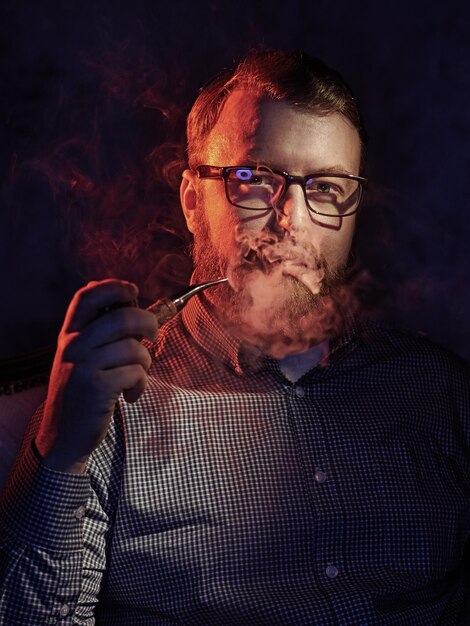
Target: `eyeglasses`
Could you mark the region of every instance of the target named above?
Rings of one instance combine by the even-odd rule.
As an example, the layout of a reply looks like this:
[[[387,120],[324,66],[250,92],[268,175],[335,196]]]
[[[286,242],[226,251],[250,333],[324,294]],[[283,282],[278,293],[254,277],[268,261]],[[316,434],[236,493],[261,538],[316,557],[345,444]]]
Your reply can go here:
[[[366,178],[344,173],[326,173],[320,172],[304,176],[294,176],[282,171],[273,170],[264,166],[259,167],[241,166],[219,167],[207,165],[202,165],[194,168],[199,178],[218,179],[223,179],[224,183],[226,196],[229,202],[236,207],[260,211],[274,208],[282,199],[291,184],[300,184],[303,190],[306,203],[310,210],[319,215],[334,217],[342,217],[352,215],[358,210],[367,182]]]

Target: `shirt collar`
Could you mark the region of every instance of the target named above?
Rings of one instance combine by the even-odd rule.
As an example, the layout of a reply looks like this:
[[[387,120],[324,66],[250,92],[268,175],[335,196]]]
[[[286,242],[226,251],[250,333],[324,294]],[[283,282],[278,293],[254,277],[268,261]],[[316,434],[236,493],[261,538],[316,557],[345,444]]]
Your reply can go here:
[[[212,307],[203,294],[199,294],[191,299],[182,311],[183,324],[202,349],[218,360],[222,360],[226,365],[240,374],[250,368],[250,363],[246,361],[246,351],[239,340],[227,331],[214,314]]]
[[[215,315],[209,302],[203,293],[192,298],[182,311],[183,324],[201,348],[239,374],[247,373],[251,371],[256,371],[267,365],[274,365],[275,369],[278,369],[277,361],[261,354],[258,350],[245,346],[225,328]],[[356,321],[353,316],[349,316],[344,320],[342,333],[330,340],[330,349],[327,361],[331,363],[346,348],[353,349],[357,343],[358,331]]]

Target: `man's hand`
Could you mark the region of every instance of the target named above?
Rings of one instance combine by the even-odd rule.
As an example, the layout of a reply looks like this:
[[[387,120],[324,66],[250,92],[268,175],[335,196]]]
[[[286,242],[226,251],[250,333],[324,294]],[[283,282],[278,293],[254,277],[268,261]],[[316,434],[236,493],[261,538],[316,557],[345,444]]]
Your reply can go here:
[[[151,358],[147,349],[139,343],[139,338],[145,338],[152,341],[156,338],[158,327],[154,314],[131,305],[138,295],[138,288],[133,284],[117,280],[107,280],[99,282],[90,283],[76,293],[69,307],[58,340],[58,346],[52,370],[44,416],[36,440],[36,446],[47,466],[57,470],[78,473],[83,472],[89,455],[105,437],[115,405],[122,392],[127,402],[135,402],[143,393],[147,384],[147,371],[151,363]]]

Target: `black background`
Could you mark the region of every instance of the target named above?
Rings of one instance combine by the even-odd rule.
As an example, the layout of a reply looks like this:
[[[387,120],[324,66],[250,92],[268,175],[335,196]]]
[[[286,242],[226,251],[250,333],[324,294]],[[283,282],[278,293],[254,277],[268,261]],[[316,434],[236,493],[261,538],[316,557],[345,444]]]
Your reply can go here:
[[[142,291],[142,305],[170,292],[186,282],[190,268],[185,252],[188,242],[179,214],[177,198],[172,190],[178,174],[177,162],[183,159],[184,118],[201,85],[255,45],[304,49],[338,69],[352,87],[361,107],[370,137],[368,175],[371,182],[359,225],[359,251],[375,289],[374,303],[402,324],[431,335],[465,357],[470,358],[469,233],[470,20],[466,4],[292,1],[284,3],[262,1],[214,2],[99,1],[91,2],[2,2],[0,18],[1,134],[0,156],[1,194],[0,248],[1,287],[0,358],[25,353],[54,342],[67,305],[75,289],[91,279],[118,276],[137,281]]]

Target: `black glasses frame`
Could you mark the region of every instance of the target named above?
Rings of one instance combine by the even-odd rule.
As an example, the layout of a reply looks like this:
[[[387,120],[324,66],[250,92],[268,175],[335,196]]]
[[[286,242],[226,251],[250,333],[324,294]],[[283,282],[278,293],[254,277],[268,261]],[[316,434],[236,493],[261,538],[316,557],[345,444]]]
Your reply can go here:
[[[223,166],[199,165],[194,170],[199,178],[218,179],[224,179],[224,184],[225,194],[229,203],[236,207],[256,211],[264,211],[272,209],[274,207],[255,208],[243,206],[235,203],[230,199],[227,187],[227,180],[231,171],[242,168],[264,170],[283,177],[285,182],[281,195],[279,197],[279,201],[283,198],[291,184],[300,184],[302,188],[306,205],[310,211],[322,216],[333,217],[331,214],[323,213],[312,208],[309,203],[306,190],[306,181],[324,176],[354,180],[359,183],[359,200],[354,210],[339,217],[346,217],[355,214],[358,210],[365,194],[365,190],[369,179],[347,173],[325,172],[320,171],[306,176],[296,176],[280,170],[276,170],[266,167],[255,168],[249,165],[227,166]]]

